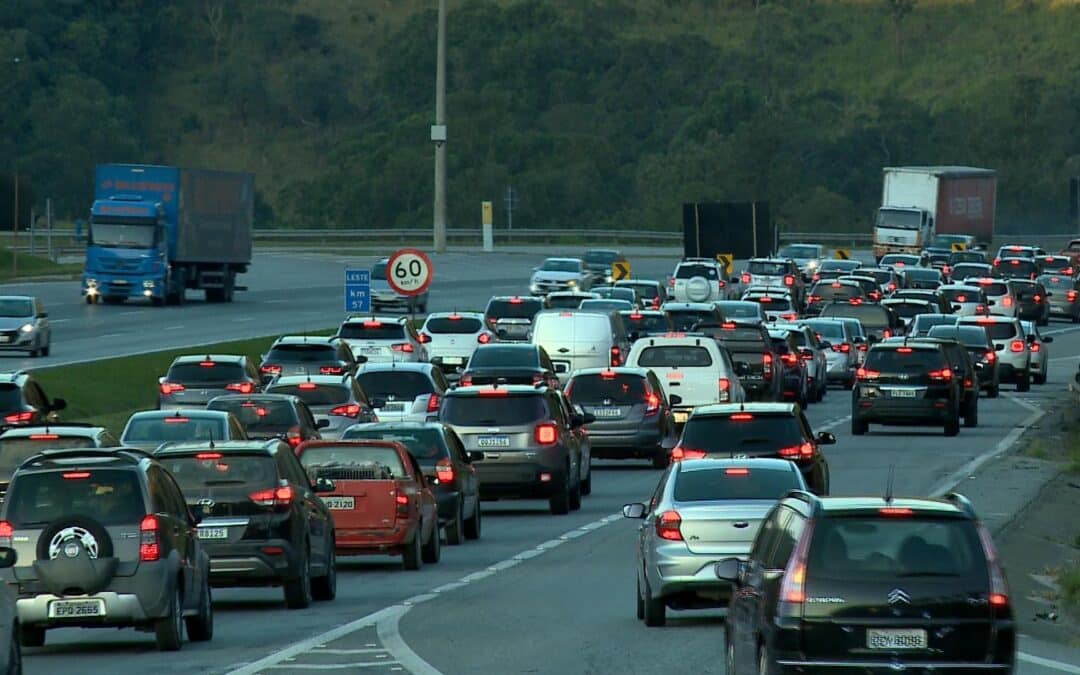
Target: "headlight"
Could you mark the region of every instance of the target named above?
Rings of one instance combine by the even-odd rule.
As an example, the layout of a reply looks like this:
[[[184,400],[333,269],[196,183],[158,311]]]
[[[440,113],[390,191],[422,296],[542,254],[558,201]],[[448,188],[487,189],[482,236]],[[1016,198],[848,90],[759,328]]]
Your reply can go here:
[[[35,330],[34,324],[28,323],[21,326],[20,329],[23,333],[29,333]]]
[[[86,285],[88,289],[92,289],[97,288],[98,284],[97,280],[93,278],[88,278],[86,281]]]
[[[819,261],[815,260],[812,260],[807,263],[806,267],[811,270],[816,269],[819,265]]]
[[[577,280],[572,279],[567,281],[567,285],[571,287],[573,287],[577,285],[578,284]]]

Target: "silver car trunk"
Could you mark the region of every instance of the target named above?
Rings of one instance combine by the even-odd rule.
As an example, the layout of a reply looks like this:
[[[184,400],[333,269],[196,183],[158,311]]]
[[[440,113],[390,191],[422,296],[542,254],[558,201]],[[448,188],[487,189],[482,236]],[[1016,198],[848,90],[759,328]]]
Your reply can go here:
[[[776,502],[769,500],[716,500],[676,503],[675,507],[681,518],[680,530],[689,550],[694,553],[722,556],[746,556],[762,521]]]

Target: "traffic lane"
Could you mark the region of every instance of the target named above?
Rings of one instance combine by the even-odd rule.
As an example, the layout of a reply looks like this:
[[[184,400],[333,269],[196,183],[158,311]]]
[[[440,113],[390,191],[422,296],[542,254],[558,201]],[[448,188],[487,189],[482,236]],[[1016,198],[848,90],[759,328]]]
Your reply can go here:
[[[62,629],[48,632],[46,647],[26,650],[26,671],[29,675],[64,672],[110,675],[116,672],[116,659],[121,657],[132,672],[178,673],[202,672],[219,673],[256,660],[297,641],[459,579],[619,510],[625,501],[647,499],[660,473],[641,461],[597,469],[593,495],[584,499],[582,509],[567,516],[551,517],[543,500],[484,502],[483,536],[479,541],[442,549],[441,563],[424,566],[420,572],[403,572],[399,557],[339,558],[338,599],[328,603],[315,603],[309,610],[284,610],[281,589],[215,589],[215,635],[212,643],[186,643],[181,654],[165,658],[155,650],[152,635],[131,630]]]

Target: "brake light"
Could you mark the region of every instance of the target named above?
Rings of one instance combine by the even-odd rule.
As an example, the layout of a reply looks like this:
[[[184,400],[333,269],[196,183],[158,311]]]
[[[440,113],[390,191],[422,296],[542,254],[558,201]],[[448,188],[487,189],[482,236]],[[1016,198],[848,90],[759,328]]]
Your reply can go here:
[[[951,268],[947,265],[943,265],[941,269],[942,274],[948,276],[951,272]]]
[[[897,286],[894,282],[890,282],[887,286],[887,290],[891,292],[896,290]]]
[[[683,537],[680,530],[681,522],[681,517],[677,511],[669,510],[664,512],[657,518],[655,527],[657,535],[662,539],[670,541],[683,541]]]
[[[882,295],[879,291],[870,291],[867,296],[872,300],[877,301],[881,299]]]
[[[868,351],[868,345],[864,343],[865,344],[859,344],[858,346],[858,350],[864,352]]]
[[[338,366],[321,366],[319,369],[319,373],[323,375],[341,375],[344,371],[342,367]]]
[[[772,354],[768,353],[764,353],[762,356],[763,376],[766,379],[771,379],[773,372],[773,362],[774,360]]]
[[[1033,297],[1033,301],[1037,303],[1042,301],[1042,296],[1036,293]]]
[[[170,395],[177,392],[184,391],[185,389],[184,385],[174,383],[162,382],[159,388],[161,393],[165,395]]]
[[[774,300],[772,298],[767,296],[763,296],[755,299],[760,303],[770,303]]]
[[[254,387],[252,383],[248,382],[243,382],[241,383],[233,383],[226,385],[225,389],[228,391],[233,391],[245,394],[253,393]]]
[[[80,471],[78,472],[66,472],[62,474],[62,478],[66,480],[84,480],[90,477],[91,473],[87,471]]]
[[[646,394],[645,399],[646,407],[644,413],[647,416],[653,415],[657,413],[659,409],[660,397],[655,393],[651,393]]]
[[[317,389],[317,384],[310,382],[303,382],[298,385],[298,389],[302,390],[309,391]]]
[[[1009,592],[1007,582],[999,561],[998,555],[989,532],[981,523],[977,523],[976,527],[986,555],[990,581],[990,591],[988,597],[989,604],[993,607],[1000,608],[1007,608],[1009,604]]]
[[[6,521],[0,521],[0,546],[5,547],[11,547],[14,530],[13,526],[10,522],[5,520]]]
[[[1002,305],[1005,307],[1011,307],[1013,304],[1013,300],[1011,296],[1005,296],[1002,300]]]
[[[30,440],[59,440],[59,435],[55,434],[31,434],[29,437]]]
[[[491,339],[491,334],[483,332],[477,335],[477,342],[480,344],[486,344],[490,343]]]
[[[444,484],[454,482],[455,475],[451,460],[448,458],[443,458],[437,462],[435,469],[436,477],[439,482]]]
[[[853,298],[849,299],[849,304],[854,305],[861,305],[862,303],[862,299],[860,298]]]
[[[554,423],[549,422],[538,424],[535,428],[534,434],[536,442],[542,445],[551,445],[557,442],[558,434],[558,428]]]
[[[186,424],[191,420],[187,417],[177,416],[172,416],[164,419],[163,422],[166,424]]]
[[[418,341],[422,344],[426,344],[431,342],[432,338],[431,336],[423,332],[419,332],[417,336]]]
[[[217,460],[222,458],[222,454],[217,452],[207,452],[205,453],[198,453],[195,455],[195,459],[201,461]]]
[[[851,345],[847,343],[843,343],[839,345],[833,345],[831,349],[835,352],[844,353],[849,353],[851,350]]]
[[[382,326],[382,322],[375,320],[366,320],[361,323],[364,328],[378,328]]]
[[[750,470],[747,468],[726,468],[724,474],[730,476],[747,476],[750,474]]]
[[[780,356],[782,362],[786,365],[790,367],[797,365],[798,361],[798,357],[794,353],[788,352]]]
[[[610,359],[612,367],[618,367],[621,363],[621,349],[617,346],[612,346],[610,349]]]
[[[749,421],[753,419],[753,415],[750,413],[735,413],[728,418],[733,421]]]
[[[356,403],[350,403],[334,407],[329,414],[335,416],[343,416],[353,418],[358,417],[362,407]]]
[[[460,386],[471,386],[473,382],[473,378],[471,374],[466,373],[461,375],[459,382]]]
[[[1010,263],[1013,266],[1018,266],[1020,263],[1020,261],[1018,260],[1011,260]]]
[[[409,514],[410,500],[409,495],[402,492],[395,491],[395,496],[396,514],[398,518],[407,518]]]
[[[814,520],[809,520],[805,528],[802,537],[797,544],[787,565],[779,593],[780,601],[778,609],[781,616],[796,616],[801,614],[801,607],[806,598],[805,585],[806,566],[809,544],[814,526]]]
[[[1032,343],[1030,347],[1031,352],[1035,353],[1039,352],[1041,348],[1039,343],[1037,341],[1036,343]]]
[[[615,372],[611,370],[604,370],[599,373],[600,378],[603,380],[614,380],[616,376]]]
[[[821,296],[815,295],[809,295],[807,298],[807,304],[812,304],[821,300]]]
[[[808,442],[804,442],[798,445],[783,447],[778,450],[778,455],[783,458],[788,459],[807,459],[813,457],[815,450],[814,445]]]
[[[278,365],[264,365],[260,367],[260,372],[264,374],[271,375],[279,375],[282,371],[282,367]]]
[[[146,515],[142,520],[139,527],[140,533],[139,558],[140,562],[153,562],[160,560],[160,550],[158,528],[158,521],[156,515]]]
[[[752,279],[751,275],[745,272],[741,275],[741,279],[742,283],[746,284],[750,284]]]
[[[1016,353],[1023,352],[1025,347],[1025,343],[1021,340],[1013,340],[1010,344],[1010,351]]]
[[[730,389],[731,383],[728,378],[718,378],[718,388],[719,400],[722,402],[730,400]]]
[[[669,288],[674,289],[676,282],[675,277],[674,279],[673,277],[668,279],[668,284]]]
[[[901,347],[897,349],[898,354],[899,353],[905,354],[909,354],[913,352],[912,348],[908,347]]]
[[[857,368],[856,375],[857,379],[861,380],[865,380],[876,379],[882,374],[878,371],[868,369],[864,367]]]
[[[936,381],[942,381],[946,382],[951,381],[953,373],[950,368],[947,367],[942,369],[931,371],[928,373],[930,379]]]
[[[836,281],[830,284],[831,288],[835,288],[838,289],[842,287],[842,283],[841,285],[838,281]]]
[[[994,363],[997,359],[995,351],[987,351],[984,355],[983,360],[988,363]]]
[[[279,508],[288,507],[291,503],[294,496],[294,490],[289,486],[282,486],[275,488],[271,488],[258,491],[249,494],[249,499],[258,505]]]
[[[909,517],[913,515],[912,509],[904,507],[884,507],[879,509],[879,514],[883,516],[892,517]]]
[[[705,451],[696,449],[684,448],[681,446],[676,446],[672,451],[671,457],[672,461],[681,461],[685,460],[702,459],[708,455]]]
[[[984,313],[986,312],[986,308],[984,305],[980,304],[976,306],[976,313]]]
[[[413,346],[409,343],[396,343],[391,345],[391,350],[395,352],[404,353],[412,353],[414,350]]]
[[[786,275],[783,281],[786,286],[790,286],[794,285],[795,280],[793,275]]]
[[[1066,299],[1071,302],[1076,301],[1078,297],[1078,291],[1074,290],[1069,290],[1066,294]]]
[[[808,350],[801,352],[801,358],[805,361],[813,360],[814,356],[814,353]]]
[[[515,296],[511,298],[508,300],[509,304],[521,304],[524,302],[521,297]]]
[[[291,448],[295,449],[300,445],[303,440],[300,435],[298,425],[290,428],[286,434],[285,439]]]
[[[733,330],[737,327],[736,323],[732,322],[723,322],[720,327],[724,330]]]
[[[965,295],[961,294],[960,294],[955,297],[955,301],[959,303],[963,303],[967,302],[967,299]]]
[[[780,314],[780,319],[787,321],[793,321],[797,319],[797,314],[793,313]]]

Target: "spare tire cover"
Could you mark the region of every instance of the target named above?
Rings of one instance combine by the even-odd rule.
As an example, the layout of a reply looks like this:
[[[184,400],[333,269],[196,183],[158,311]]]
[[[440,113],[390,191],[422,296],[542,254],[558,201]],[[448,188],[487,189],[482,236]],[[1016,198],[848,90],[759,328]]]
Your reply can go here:
[[[696,302],[702,302],[708,300],[711,294],[711,287],[709,281],[705,277],[699,276],[695,276],[688,280],[686,287],[687,298],[691,301]]]

